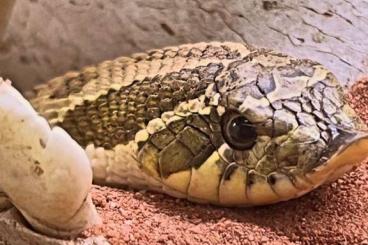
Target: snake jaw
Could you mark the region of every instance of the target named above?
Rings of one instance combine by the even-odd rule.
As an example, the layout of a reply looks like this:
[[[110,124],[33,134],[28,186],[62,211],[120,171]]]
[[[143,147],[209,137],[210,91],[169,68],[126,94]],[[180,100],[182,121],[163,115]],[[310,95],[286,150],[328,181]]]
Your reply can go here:
[[[368,134],[366,133],[359,132],[357,133],[351,134],[349,138],[345,139],[345,143],[339,147],[337,151],[324,163],[318,167],[314,169],[311,173],[306,174],[307,178],[314,183],[319,184],[323,182],[332,182],[343,175],[345,173],[351,170],[368,157]]]

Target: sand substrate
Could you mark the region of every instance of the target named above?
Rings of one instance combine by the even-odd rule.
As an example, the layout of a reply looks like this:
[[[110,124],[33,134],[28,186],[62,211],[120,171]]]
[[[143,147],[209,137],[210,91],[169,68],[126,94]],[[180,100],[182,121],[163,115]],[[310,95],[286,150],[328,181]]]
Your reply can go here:
[[[258,244],[368,244],[368,163],[364,162],[359,168],[333,183],[323,186],[299,199],[264,207],[237,209],[216,207],[209,205],[200,205],[177,199],[161,194],[149,192],[141,192],[94,186],[92,192],[93,200],[103,220],[103,224],[92,228],[82,234],[82,238],[94,235],[103,235],[113,244]],[[354,107],[366,122],[368,122],[368,77],[358,82],[352,89],[348,97]]]

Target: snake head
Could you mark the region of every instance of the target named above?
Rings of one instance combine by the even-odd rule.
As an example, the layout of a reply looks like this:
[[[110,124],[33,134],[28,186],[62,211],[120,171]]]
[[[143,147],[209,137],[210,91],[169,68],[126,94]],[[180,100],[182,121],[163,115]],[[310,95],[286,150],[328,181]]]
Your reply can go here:
[[[205,86],[205,92],[192,99],[182,102],[172,111],[163,113],[160,119],[151,121],[139,135],[143,135],[139,158],[145,171],[163,182],[167,192],[173,195],[179,193],[191,200],[199,202],[209,202],[227,206],[262,205],[290,199],[300,196],[323,184],[336,178],[355,166],[368,155],[368,139],[365,133],[366,127],[345,101],[342,90],[333,74],[321,65],[309,60],[298,60],[270,51],[249,54],[246,58],[223,65],[210,64],[201,68],[201,84]]]
[[[228,164],[224,171],[220,186],[220,200],[221,198],[221,186],[231,185],[234,177],[234,170],[243,169],[247,196],[230,195],[230,188],[222,198],[231,202],[248,202],[254,204],[266,204],[299,196],[326,182],[334,180],[358,164],[368,156],[368,137],[365,126],[345,101],[342,90],[333,74],[319,64],[308,60],[296,60],[271,52],[266,55],[256,56],[248,62],[237,62],[230,65],[227,71],[217,77],[216,89],[213,90],[213,95],[217,93],[221,95],[219,105],[222,109],[221,124],[224,143],[219,147],[218,152],[221,158]]]

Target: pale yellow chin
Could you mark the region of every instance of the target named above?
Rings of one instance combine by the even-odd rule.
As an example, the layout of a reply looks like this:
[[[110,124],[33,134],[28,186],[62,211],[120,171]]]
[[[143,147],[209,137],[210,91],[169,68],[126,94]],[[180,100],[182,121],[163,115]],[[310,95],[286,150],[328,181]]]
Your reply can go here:
[[[315,169],[312,173],[306,174],[307,178],[316,185],[324,184],[322,183],[327,182],[332,182],[338,178],[358,165],[368,157],[368,134],[361,134],[353,139],[348,143],[340,148],[328,161]]]

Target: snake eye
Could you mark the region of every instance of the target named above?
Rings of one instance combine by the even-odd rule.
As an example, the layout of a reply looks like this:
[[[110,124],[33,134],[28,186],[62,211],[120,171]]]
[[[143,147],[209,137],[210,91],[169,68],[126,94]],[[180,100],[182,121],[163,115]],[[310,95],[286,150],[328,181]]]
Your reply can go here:
[[[256,141],[257,137],[256,128],[251,124],[247,118],[234,111],[231,111],[224,114],[222,118],[222,132],[225,140],[229,146],[237,150],[246,150],[252,148]]]

